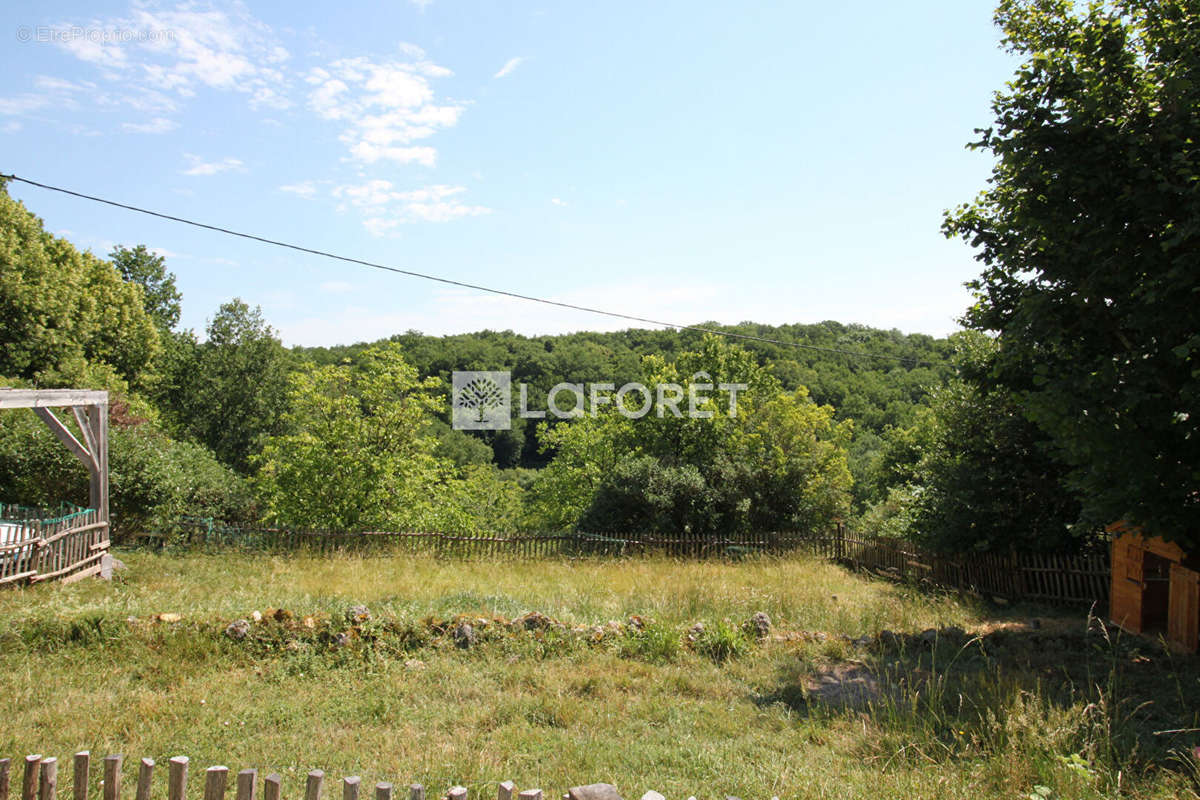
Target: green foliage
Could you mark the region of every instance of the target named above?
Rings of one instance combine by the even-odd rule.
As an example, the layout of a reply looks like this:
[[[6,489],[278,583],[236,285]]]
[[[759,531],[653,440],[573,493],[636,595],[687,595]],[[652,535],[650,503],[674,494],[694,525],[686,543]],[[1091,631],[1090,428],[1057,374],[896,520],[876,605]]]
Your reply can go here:
[[[256,482],[268,521],[287,526],[344,530],[420,528],[429,522],[435,505],[431,493],[447,465],[433,456],[437,441],[428,434],[427,418],[438,402],[431,393],[437,380],[421,380],[395,345],[374,348],[362,354],[359,368],[346,364],[325,366],[295,373],[291,378],[290,407],[284,418],[289,433],[269,439],[258,462],[260,469]]]
[[[145,311],[155,322],[161,331],[169,331],[177,325],[180,317],[182,297],[176,287],[174,274],[166,270],[164,257],[154,253],[140,244],[131,249],[118,244],[109,254],[109,258],[124,280],[142,286]]]
[[[719,663],[746,655],[751,649],[750,641],[740,627],[722,619],[699,633],[693,645],[697,653]]]
[[[768,371],[757,365],[748,353],[711,336],[694,352],[681,353],[673,364],[657,357],[646,358],[642,380],[647,387],[676,383],[681,389],[680,417],[665,408],[634,420],[616,412],[612,404],[603,405],[598,414],[575,419],[542,432],[544,446],[556,448],[553,461],[543,471],[534,489],[537,518],[548,525],[614,533],[657,532],[671,534],[691,533],[712,537],[754,530],[814,530],[830,525],[834,518],[848,513],[851,480],[845,456],[851,425],[833,421],[833,409],[815,405],[802,388],[788,393]],[[735,414],[729,392],[716,388],[723,384],[744,384],[750,388],[738,392]],[[709,417],[690,417],[686,406],[695,394],[697,410]]]
[[[648,622],[640,629],[631,630],[620,644],[621,657],[638,659],[651,663],[672,663],[680,658],[682,651],[680,632],[660,622]]]
[[[222,305],[207,327],[207,341],[197,344],[190,332],[172,336],[167,351],[163,386],[158,395],[175,430],[207,446],[225,463],[246,474],[250,471],[252,458],[260,451],[264,438],[281,432],[286,404],[290,360],[272,328],[265,322],[260,307],[252,308],[238,298]]]
[[[150,367],[159,349],[158,335],[152,320],[145,312],[141,287],[124,281],[113,266],[45,231],[41,220],[0,188],[0,374],[32,379],[43,385],[95,385],[97,367],[136,387],[148,380]]]
[[[173,440],[149,423],[111,426],[110,431],[110,506],[114,532],[118,537],[160,527],[182,515],[209,516],[233,522],[247,522],[254,518],[253,506],[242,480],[201,445]],[[65,500],[86,507],[88,500],[88,474],[82,465],[31,412],[13,409],[0,414],[0,499],[36,506],[53,506]],[[63,423],[74,430],[74,421],[64,415]]]
[[[1025,58],[1012,81],[993,99],[995,122],[974,145],[996,157],[990,184],[975,202],[946,215],[945,232],[977,246],[984,273],[971,285],[978,300],[965,319],[971,327],[999,333],[999,349],[986,381],[1011,390],[1015,404],[1049,436],[1059,456],[1072,466],[1070,481],[1084,499],[1086,520],[1105,523],[1124,518],[1186,545],[1200,544],[1200,414],[1200,331],[1195,308],[1200,279],[1195,260],[1200,212],[1200,150],[1194,145],[1200,117],[1200,11],[1192,0],[1129,0],[1078,5],[1067,0],[1003,0],[996,15],[1009,51]]]

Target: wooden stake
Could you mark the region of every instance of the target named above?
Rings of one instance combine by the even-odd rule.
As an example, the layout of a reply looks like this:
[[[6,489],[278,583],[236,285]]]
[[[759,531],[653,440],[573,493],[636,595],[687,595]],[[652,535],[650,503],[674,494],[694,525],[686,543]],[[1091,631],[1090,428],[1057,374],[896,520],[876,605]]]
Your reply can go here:
[[[80,751],[73,756],[73,787],[75,800],[87,800],[89,791],[88,782],[88,776],[90,764],[90,751]]]
[[[513,800],[513,795],[515,788],[515,784],[511,781],[504,781],[498,785],[498,791],[497,800]]]
[[[410,800],[425,800],[425,792],[424,787],[420,784],[410,784]]]
[[[447,793],[448,800],[466,800],[467,796],[467,788],[460,786],[453,786]]]
[[[104,789],[103,796],[104,800],[120,800],[122,769],[123,755],[117,754],[104,757]]]
[[[228,772],[228,767],[219,765],[210,767],[206,771],[206,776],[204,796],[204,800],[224,800],[227,782]]]
[[[305,792],[305,800],[320,800],[325,773],[319,769],[314,769],[308,773]]]
[[[36,800],[37,794],[39,769],[42,758],[41,754],[32,754],[25,757],[25,771],[23,779],[22,794],[22,800]]]
[[[239,772],[237,778],[237,792],[236,796],[237,800],[256,800],[257,769],[249,768]]]
[[[0,760],[0,800],[8,800],[10,783],[10,769],[11,761],[8,757]]]
[[[358,800],[361,781],[360,776],[349,776],[344,779],[343,784],[343,800]]]
[[[528,789],[520,792],[518,796],[520,800],[542,800],[542,789]]]
[[[136,800],[150,800],[153,770],[155,765],[154,759],[148,758],[142,758],[140,764]]]
[[[376,800],[393,800],[393,784],[386,782],[380,782],[376,784],[375,791],[375,796]]]
[[[168,789],[168,800],[185,800],[189,758],[185,756],[177,756],[170,759],[169,764]]]
[[[40,767],[39,790],[38,796],[40,800],[56,800],[57,792],[57,770],[58,766],[56,757],[50,757],[41,761]]]
[[[273,773],[264,778],[264,800],[280,800],[281,790],[281,777],[278,773]]]

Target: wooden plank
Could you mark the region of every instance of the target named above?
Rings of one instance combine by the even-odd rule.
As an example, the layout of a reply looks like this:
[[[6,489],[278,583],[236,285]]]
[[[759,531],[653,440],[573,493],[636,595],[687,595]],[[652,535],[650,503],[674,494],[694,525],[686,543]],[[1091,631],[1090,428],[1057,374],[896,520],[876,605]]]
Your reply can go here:
[[[73,786],[74,800],[88,800],[88,778],[90,763],[90,751],[80,751],[73,756]]]
[[[305,796],[305,800],[320,800],[325,773],[319,769],[314,769],[308,773],[306,783]]]
[[[123,755],[107,755],[104,760],[104,787],[103,796],[104,800],[120,800]]]
[[[57,778],[58,766],[56,757],[49,757],[41,761],[39,772],[38,800],[56,800],[57,794]]]
[[[153,758],[143,758],[140,763],[136,800],[150,800],[153,771],[155,764]]]
[[[95,474],[99,469],[99,465],[93,454],[81,444],[50,409],[38,407],[34,409],[35,414],[47,425],[56,438],[81,461],[90,474]]]
[[[25,769],[22,788],[22,800],[36,800],[38,787],[38,778],[42,756],[39,754],[27,755],[25,759]]]
[[[68,389],[0,389],[0,409],[17,408],[37,408],[83,406],[101,403],[108,405],[108,391]]]
[[[1170,570],[1169,597],[1167,627],[1167,638],[1171,643],[1187,652],[1197,652],[1200,635],[1200,573],[1177,564],[1172,564]]]
[[[189,758],[185,756],[176,756],[169,759],[168,792],[168,800],[185,800]]]
[[[205,780],[204,800],[224,800],[229,769],[225,766],[219,765],[209,767],[206,771]]]
[[[237,776],[237,783],[236,800],[256,800],[257,769],[248,768],[240,771]]]
[[[272,773],[265,778],[263,784],[263,794],[264,800],[280,800],[282,779],[280,775],[276,773]]]

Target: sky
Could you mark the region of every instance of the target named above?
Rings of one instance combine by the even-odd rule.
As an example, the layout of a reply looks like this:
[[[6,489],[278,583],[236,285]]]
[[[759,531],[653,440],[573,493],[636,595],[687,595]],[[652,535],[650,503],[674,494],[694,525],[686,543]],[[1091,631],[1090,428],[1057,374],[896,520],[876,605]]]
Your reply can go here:
[[[1000,48],[990,2],[975,0],[820,2],[390,2],[7,2],[0,17],[0,171],[180,217],[456,280],[671,322],[854,323],[939,335],[951,332],[971,299],[963,285],[980,271],[968,244],[943,238],[943,211],[970,200],[987,185],[991,157],[965,147],[990,120],[990,96],[1010,78],[1017,63]],[[414,329],[436,335],[488,329],[534,334],[627,328],[628,322],[481,293],[248,242],[15,183],[8,189],[57,234],[103,257],[117,244],[143,244],[164,255],[183,295],[182,325],[201,332],[220,304],[236,296],[261,309],[287,345],[326,345],[371,340]]]

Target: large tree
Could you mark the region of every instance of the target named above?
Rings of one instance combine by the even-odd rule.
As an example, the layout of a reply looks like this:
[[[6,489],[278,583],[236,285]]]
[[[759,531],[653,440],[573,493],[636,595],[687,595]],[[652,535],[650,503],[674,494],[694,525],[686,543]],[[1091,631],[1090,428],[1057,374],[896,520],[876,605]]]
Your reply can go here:
[[[142,285],[145,310],[162,330],[169,331],[178,324],[181,312],[181,295],[177,289],[174,274],[166,270],[164,257],[140,244],[133,248],[117,245],[108,256],[125,281]]]
[[[1125,518],[1182,543],[1200,543],[1200,284],[1200,3],[1195,0],[1128,0],[1080,6],[1070,0],[1004,0],[996,14],[1009,50],[1025,59],[1008,87],[994,97],[995,122],[973,146],[992,152],[996,159],[990,186],[973,203],[948,213],[944,230],[977,246],[984,271],[972,285],[978,299],[965,318],[969,326],[998,334],[997,358],[987,379],[1010,390],[1025,413],[1047,433],[1057,453],[1072,467],[1071,481],[1084,496],[1086,519],[1103,522]]]

